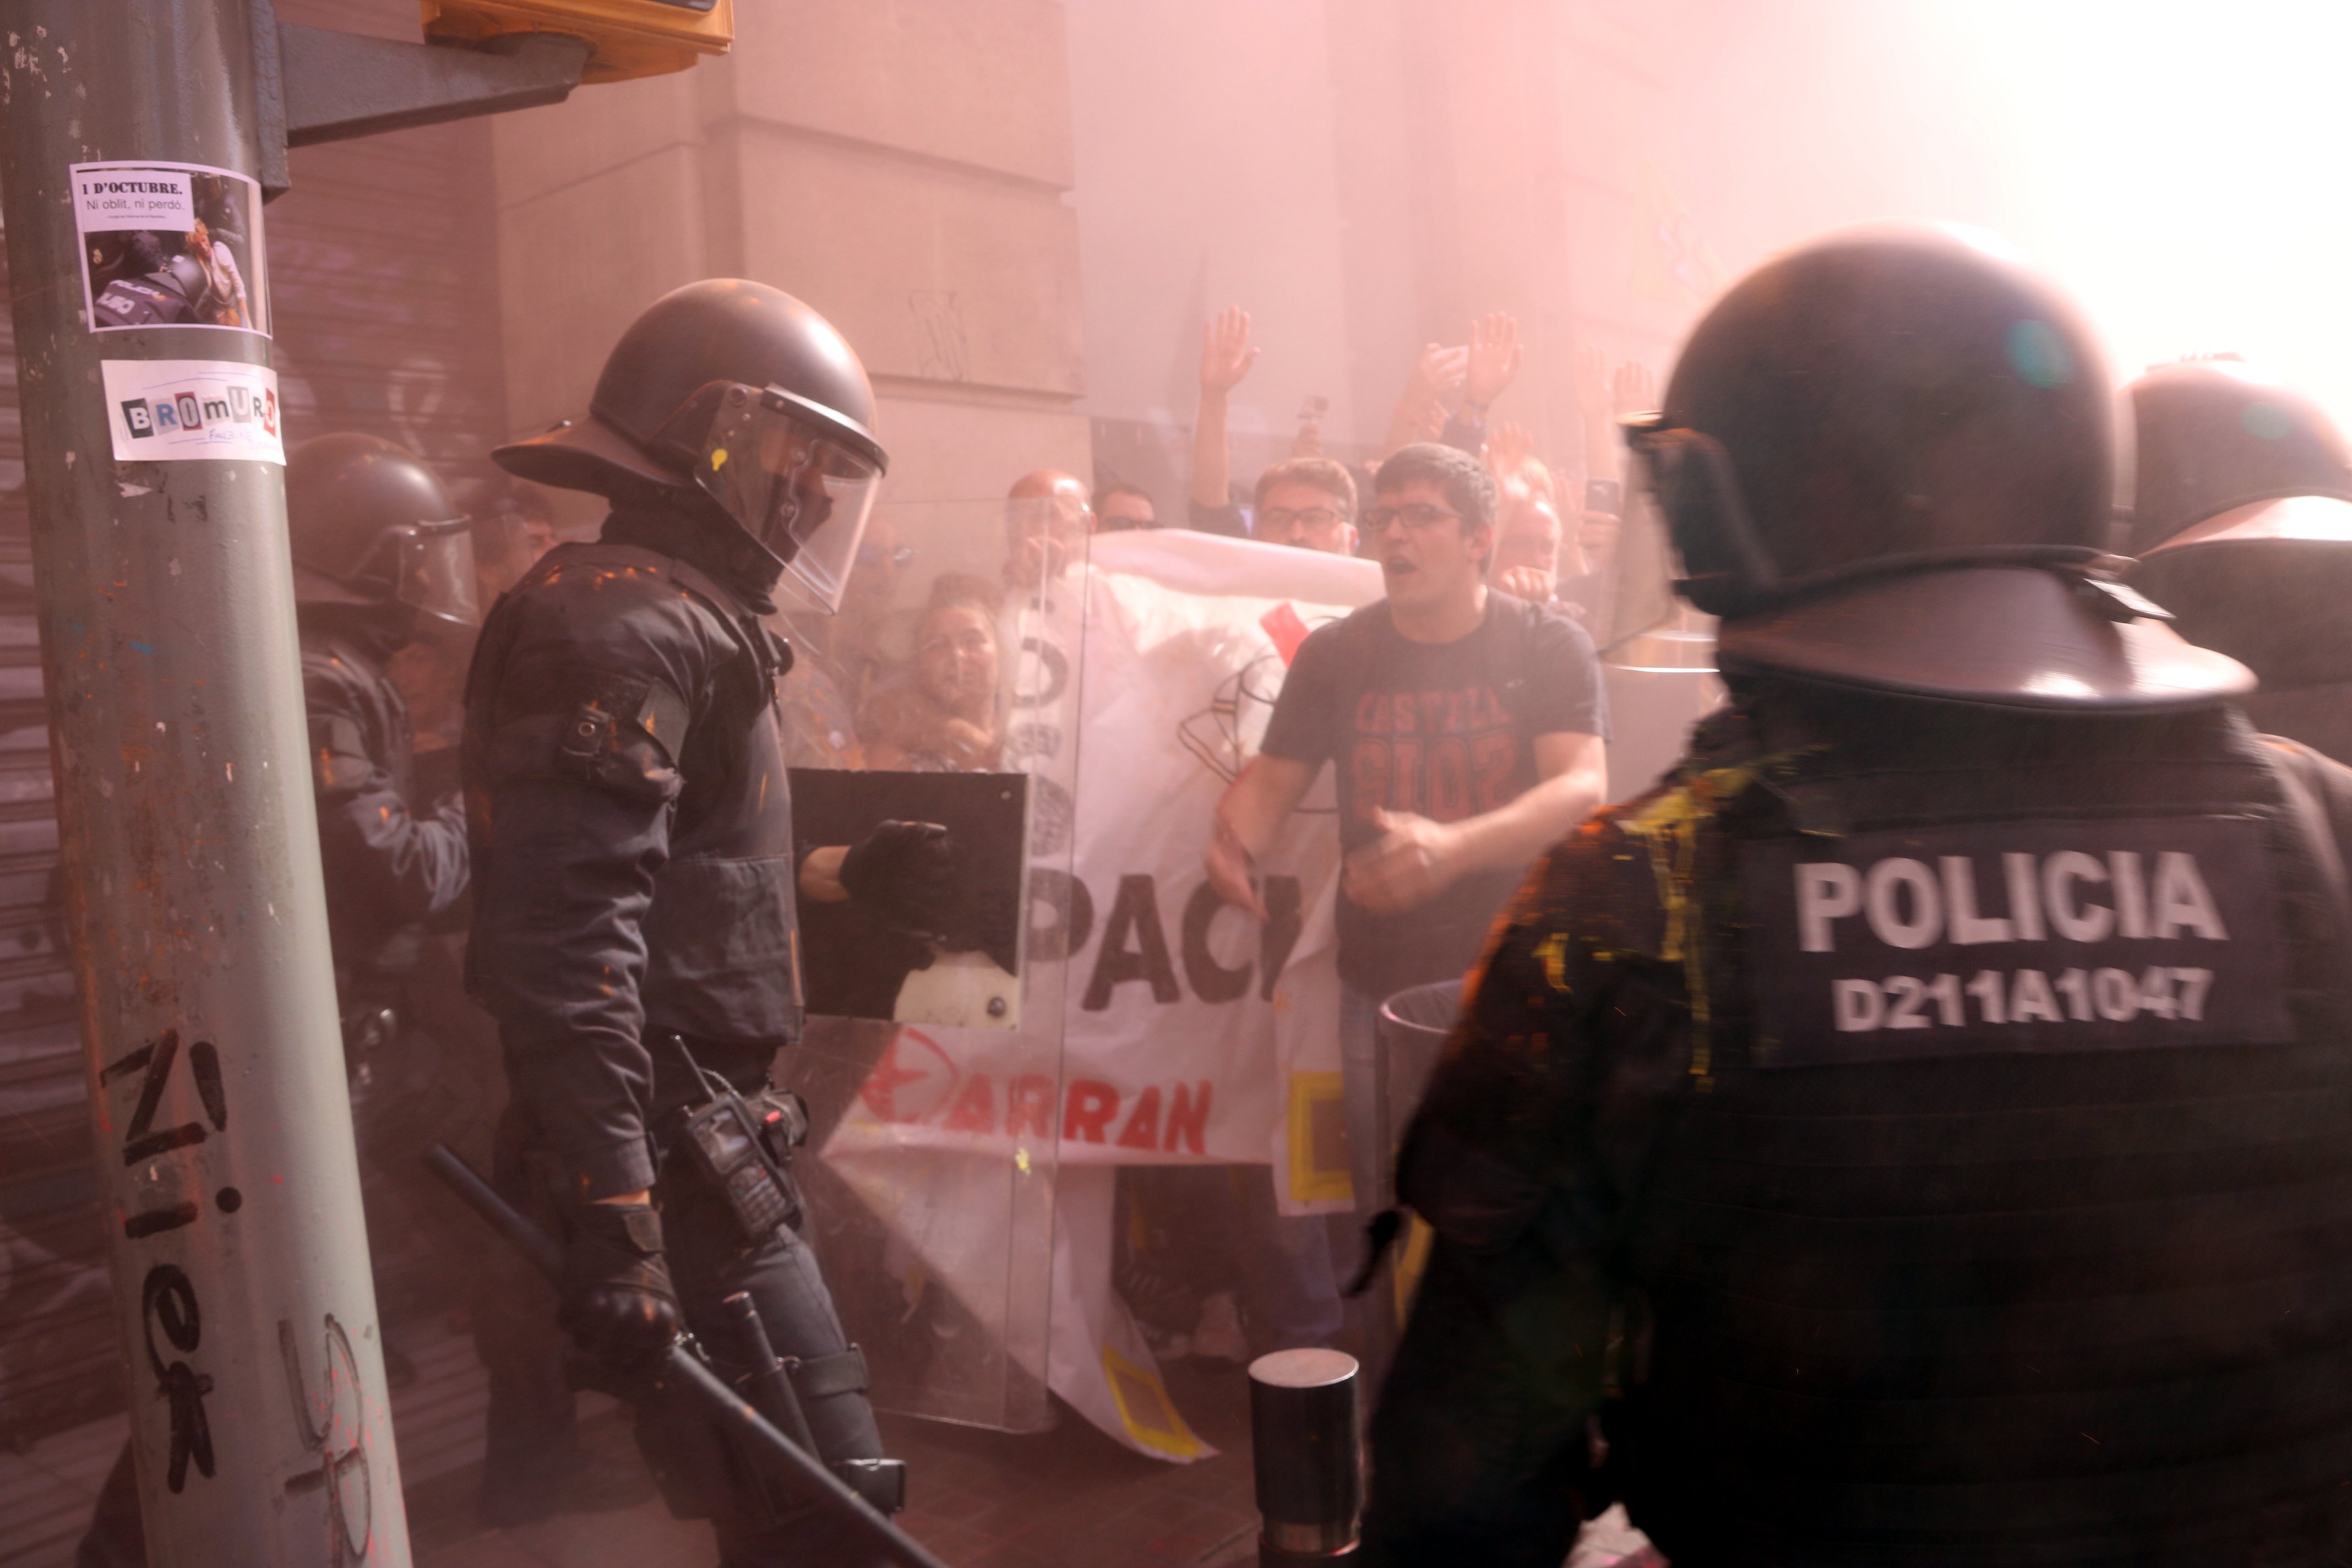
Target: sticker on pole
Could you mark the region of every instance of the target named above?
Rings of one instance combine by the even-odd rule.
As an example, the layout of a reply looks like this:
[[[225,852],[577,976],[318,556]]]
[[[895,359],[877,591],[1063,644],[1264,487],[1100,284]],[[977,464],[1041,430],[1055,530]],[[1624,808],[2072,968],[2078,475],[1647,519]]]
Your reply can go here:
[[[194,164],[128,162],[71,164],[73,199],[84,270],[86,318],[93,332],[172,325],[217,328],[270,334],[263,241],[261,193],[256,181],[234,172]]]
[[[119,462],[192,459],[285,461],[275,371],[266,366],[207,360],[105,360],[101,363],[113,456]]]

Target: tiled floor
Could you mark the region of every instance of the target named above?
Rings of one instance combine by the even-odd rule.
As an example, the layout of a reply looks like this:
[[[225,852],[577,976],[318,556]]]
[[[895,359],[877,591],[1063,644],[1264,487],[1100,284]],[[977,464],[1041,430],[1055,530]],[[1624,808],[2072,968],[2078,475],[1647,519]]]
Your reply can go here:
[[[1052,1432],[1019,1436],[884,1415],[887,1448],[910,1463],[910,1506],[899,1521],[954,1568],[1177,1568],[1253,1560],[1255,1519],[1249,1462],[1246,1384],[1239,1368],[1171,1368],[1171,1391],[1202,1435],[1223,1451],[1191,1468],[1166,1465],[1124,1449],[1072,1415]],[[395,1430],[470,1434],[432,1452],[401,1447],[417,1568],[702,1568],[715,1561],[707,1525],[673,1521],[656,1500],[623,1511],[565,1516],[518,1530],[483,1530],[473,1509],[479,1433],[480,1377],[467,1342],[457,1334],[403,1342],[420,1372],[416,1383],[394,1394]],[[0,1453],[0,1564],[7,1568],[68,1568],[99,1489],[124,1436],[119,1416],[48,1438],[23,1454]],[[583,1399],[583,1435],[595,1451],[625,1463],[635,1458],[625,1414],[607,1401]]]
[[[882,1419],[887,1447],[910,1463],[910,1500],[900,1523],[954,1568],[1181,1568],[1254,1561],[1255,1514],[1251,1496],[1245,1384],[1238,1368],[1212,1373],[1177,1370],[1171,1387],[1200,1431],[1224,1451],[1192,1467],[1173,1467],[1132,1454],[1072,1415],[1052,1433],[1017,1436],[887,1415]],[[520,1529],[485,1531],[473,1523],[469,1498],[447,1496],[438,1508],[412,1510],[418,1568],[698,1568],[714,1561],[706,1526],[672,1521],[656,1501],[620,1513],[570,1516]],[[598,1451],[622,1457],[630,1451],[625,1422],[614,1414],[584,1428]]]

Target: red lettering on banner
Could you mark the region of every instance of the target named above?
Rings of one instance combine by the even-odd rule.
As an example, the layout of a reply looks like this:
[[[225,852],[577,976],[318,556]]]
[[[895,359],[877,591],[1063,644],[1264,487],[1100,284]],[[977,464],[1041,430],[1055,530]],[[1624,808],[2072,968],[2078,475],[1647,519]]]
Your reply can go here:
[[[975,1075],[968,1080],[942,1124],[947,1131],[989,1133],[995,1131],[996,1122],[992,1081],[986,1076]]]
[[[1105,1127],[1118,1108],[1119,1097],[1115,1088],[1098,1081],[1080,1079],[1069,1084],[1065,1105],[1063,1137],[1066,1141],[1083,1141],[1099,1144],[1105,1142]]]
[[[1197,1100],[1185,1084],[1175,1084],[1167,1116],[1163,1147],[1166,1152],[1176,1152],[1180,1140],[1187,1143],[1194,1154],[1204,1154],[1205,1126],[1211,1107],[1212,1085],[1209,1080],[1200,1080],[1197,1085]]]
[[[1161,1096],[1158,1087],[1147,1087],[1140,1092],[1135,1107],[1116,1142],[1118,1147],[1148,1150],[1157,1150],[1159,1142]]]
[[[861,1089],[861,1097],[875,1117],[886,1122],[920,1121],[944,1102],[958,1076],[956,1068],[937,1042],[918,1029],[906,1028],[897,1031]]]
[[[1052,1079],[1038,1075],[1024,1075],[1013,1079],[1008,1092],[1006,1131],[1009,1136],[1017,1137],[1029,1133],[1043,1138],[1054,1137],[1052,1114],[1055,1101],[1055,1084]]]

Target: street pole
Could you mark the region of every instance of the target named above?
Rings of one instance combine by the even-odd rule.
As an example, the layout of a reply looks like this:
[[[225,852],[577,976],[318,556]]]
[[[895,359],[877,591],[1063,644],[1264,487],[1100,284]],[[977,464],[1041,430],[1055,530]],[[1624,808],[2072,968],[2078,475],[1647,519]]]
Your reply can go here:
[[[409,1556],[345,1086],[307,752],[283,497],[268,337],[230,325],[160,325],[93,331],[82,268],[89,246],[70,166],[144,160],[252,176],[259,168],[252,44],[245,0],[0,0],[0,159],[44,666],[101,1205],[131,1378],[129,1405],[150,1561],[160,1565],[406,1565]],[[245,232],[251,313],[267,324],[257,191]],[[216,214],[245,187],[213,174],[192,176]],[[172,191],[171,175],[116,189]],[[173,417],[174,375],[190,387]]]

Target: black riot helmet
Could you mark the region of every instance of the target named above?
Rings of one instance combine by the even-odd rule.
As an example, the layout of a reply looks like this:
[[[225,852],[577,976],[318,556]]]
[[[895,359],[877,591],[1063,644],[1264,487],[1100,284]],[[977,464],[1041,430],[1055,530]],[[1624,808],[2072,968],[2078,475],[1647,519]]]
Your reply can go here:
[[[2255,368],[2233,360],[2202,360],[2155,367],[2129,387],[2137,428],[2137,472],[2128,554],[2142,555],[2200,522],[2248,503],[2294,496],[2320,496],[2352,500],[2352,454],[2334,423],[2313,399]]]
[[[1941,226],[1881,225],[1837,232],[1769,261],[1736,286],[1701,320],[1681,353],[1660,415],[1627,421],[1627,435],[1685,573],[1676,588],[1698,608],[1717,616],[1721,668],[1775,669],[1835,684],[2027,708],[2093,710],[2190,706],[2249,689],[2252,677],[2229,658],[2190,647],[2162,625],[2162,614],[2106,576],[2122,436],[2099,346],[2067,301],[1994,237]]]
[[[400,604],[448,625],[473,626],[478,619],[470,531],[438,480],[422,460],[394,442],[364,434],[346,433],[313,437],[288,453],[285,485],[297,600],[301,604],[383,607]]]
[[[711,279],[682,287],[653,303],[625,331],[607,360],[585,418],[493,452],[499,464],[527,480],[618,497],[698,489],[773,559],[818,608],[836,610],[887,458],[871,431],[875,404],[870,384],[856,353],[831,324],[804,303],[770,286],[742,279]]]
[[[2267,696],[2352,681],[2352,626],[2343,610],[2352,600],[2352,475],[2342,435],[2313,399],[2239,362],[2202,361],[2158,367],[2130,388],[2138,424],[2141,486],[2133,534],[2142,556],[2130,572],[2131,584],[2172,613],[2184,637],[2238,658],[2255,671]]]

